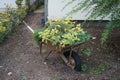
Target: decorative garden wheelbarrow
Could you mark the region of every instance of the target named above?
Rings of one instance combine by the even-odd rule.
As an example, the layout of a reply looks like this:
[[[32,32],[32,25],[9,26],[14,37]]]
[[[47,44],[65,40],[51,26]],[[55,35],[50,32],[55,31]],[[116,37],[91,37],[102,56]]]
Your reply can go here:
[[[77,54],[80,48],[80,45],[86,42],[86,41],[90,41],[88,39],[91,37],[88,35],[86,35],[86,34],[83,30],[78,27],[81,25],[77,25],[75,28],[72,22],[69,22],[65,21],[65,22],[60,20],[54,21],[53,21],[53,24],[51,25],[52,22],[51,21],[46,24],[46,25],[50,27],[48,27],[44,30],[42,31],[44,32],[39,31],[41,32],[37,32],[37,36],[34,37],[36,38],[38,43],[40,43],[40,54],[42,54],[42,46],[43,44],[47,46],[49,49],[50,47],[50,51],[45,58],[45,59],[48,58],[48,57],[52,52],[59,53],[60,56],[68,66],[77,71],[81,71],[81,60],[78,54]],[[33,30],[24,22],[27,27],[34,33],[34,30]],[[73,44],[69,44],[68,41],[71,40],[72,38],[72,41],[75,43]],[[56,45],[53,45],[54,40],[55,41],[58,42],[54,44]],[[77,48],[77,51],[74,51],[74,48]],[[61,43],[62,45],[62,46],[60,45]],[[43,39],[42,37],[43,35]],[[87,36],[87,39],[86,37]],[[57,39],[58,38],[60,39]],[[80,41],[81,40],[83,41]]]

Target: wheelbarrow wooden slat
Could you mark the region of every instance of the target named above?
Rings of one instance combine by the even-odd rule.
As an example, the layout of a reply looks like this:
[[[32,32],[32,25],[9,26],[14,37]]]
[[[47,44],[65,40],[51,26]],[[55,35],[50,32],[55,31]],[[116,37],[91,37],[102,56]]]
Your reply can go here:
[[[41,54],[42,44],[47,45],[47,47],[54,51],[58,52],[58,53],[62,51],[70,50],[72,48],[78,47],[83,44],[87,42],[84,42],[77,44],[67,46],[63,47],[58,45],[52,45],[52,44],[49,40],[47,43],[43,42],[40,42],[40,52]]]

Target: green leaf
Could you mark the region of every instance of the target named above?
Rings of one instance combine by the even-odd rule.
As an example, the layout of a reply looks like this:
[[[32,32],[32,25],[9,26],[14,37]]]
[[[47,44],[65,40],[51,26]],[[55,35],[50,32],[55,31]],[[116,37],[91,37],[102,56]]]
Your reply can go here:
[[[88,65],[84,64],[82,66],[82,71],[86,72],[85,71],[87,70],[87,66]]]
[[[84,53],[88,56],[92,55],[91,54],[91,49],[87,48],[84,50]]]

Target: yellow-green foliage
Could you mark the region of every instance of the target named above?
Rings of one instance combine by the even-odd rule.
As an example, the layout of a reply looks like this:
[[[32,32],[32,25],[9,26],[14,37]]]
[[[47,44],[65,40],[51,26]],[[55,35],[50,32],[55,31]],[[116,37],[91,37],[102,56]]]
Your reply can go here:
[[[58,19],[54,20],[48,20],[50,21],[46,22],[45,27],[46,28],[41,31],[36,32],[38,33],[35,32],[35,36],[34,34],[35,40],[40,41],[47,43],[48,41],[52,42],[52,45],[58,45],[62,47],[66,46],[67,45],[72,45],[84,42],[90,39],[91,36],[84,31],[81,27],[80,24],[76,24],[76,26],[74,22],[67,20],[63,20]]]

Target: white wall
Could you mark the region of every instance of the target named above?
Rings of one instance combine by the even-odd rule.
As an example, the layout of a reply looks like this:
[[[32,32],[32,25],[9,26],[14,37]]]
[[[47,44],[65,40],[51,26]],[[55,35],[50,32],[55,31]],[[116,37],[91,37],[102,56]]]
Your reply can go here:
[[[16,3],[14,2],[17,0],[0,0],[0,11],[5,10],[6,6],[6,4],[10,5],[15,8],[17,7]],[[25,0],[23,0],[22,4],[25,5]]]
[[[14,7],[16,7],[16,3],[14,2],[17,0],[0,0],[0,8],[5,8],[7,6],[4,4],[9,4],[13,6]]]
[[[48,19],[55,19],[56,17],[64,18],[65,16],[68,16],[66,14],[71,11],[73,6],[76,5],[78,2],[75,2],[72,4],[68,6],[64,10],[62,9],[68,1],[69,2],[70,0],[48,0]],[[74,15],[72,15],[72,18],[73,20],[86,20],[90,14],[89,15],[87,15],[87,11],[83,12],[80,11],[74,14]],[[104,20],[109,20],[109,18],[107,17]],[[96,20],[99,20],[99,18],[97,18]],[[81,1],[83,1],[81,0]],[[65,1],[63,2],[63,1]],[[80,1],[80,0],[79,0]]]

